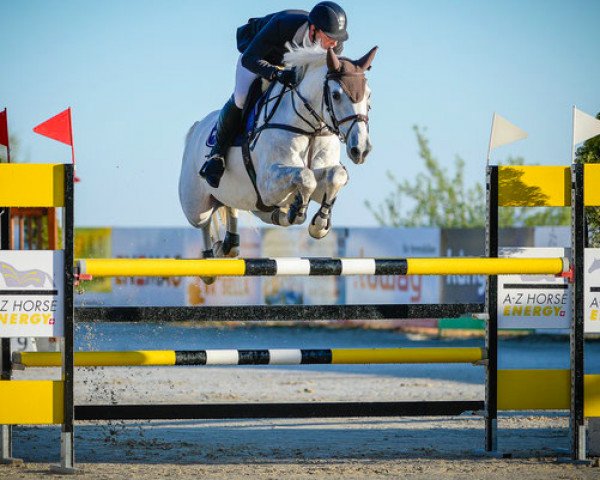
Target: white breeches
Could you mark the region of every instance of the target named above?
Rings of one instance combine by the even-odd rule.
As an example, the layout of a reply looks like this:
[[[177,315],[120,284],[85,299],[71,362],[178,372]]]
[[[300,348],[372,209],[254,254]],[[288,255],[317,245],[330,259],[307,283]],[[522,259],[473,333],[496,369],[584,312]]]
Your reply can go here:
[[[234,100],[237,107],[241,109],[243,108],[251,85],[257,75],[244,67],[241,62],[242,55],[240,55],[237,62],[235,79]]]

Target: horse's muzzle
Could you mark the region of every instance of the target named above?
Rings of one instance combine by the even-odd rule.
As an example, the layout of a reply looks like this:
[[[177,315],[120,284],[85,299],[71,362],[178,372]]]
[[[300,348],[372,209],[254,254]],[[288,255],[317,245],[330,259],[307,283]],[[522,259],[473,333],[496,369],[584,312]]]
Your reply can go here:
[[[368,142],[364,149],[354,146],[349,149],[349,155],[352,161],[356,164],[363,164],[367,156],[370,152],[372,148],[371,144]]]

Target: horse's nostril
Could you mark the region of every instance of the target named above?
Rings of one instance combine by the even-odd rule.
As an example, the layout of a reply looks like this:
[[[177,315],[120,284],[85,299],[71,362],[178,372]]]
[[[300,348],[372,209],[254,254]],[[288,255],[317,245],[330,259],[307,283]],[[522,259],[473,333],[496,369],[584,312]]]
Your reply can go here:
[[[357,158],[359,157],[361,153],[359,148],[355,146],[353,147],[351,147],[350,153],[353,158]]]

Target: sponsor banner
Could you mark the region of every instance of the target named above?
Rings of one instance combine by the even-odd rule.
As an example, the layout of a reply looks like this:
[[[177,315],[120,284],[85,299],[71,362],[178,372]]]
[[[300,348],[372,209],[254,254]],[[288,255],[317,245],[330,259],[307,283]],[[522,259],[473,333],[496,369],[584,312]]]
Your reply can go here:
[[[346,257],[378,258],[403,257],[435,257],[440,256],[440,229],[436,228],[357,228],[349,230],[346,242]],[[393,275],[373,276],[369,275],[345,276],[346,294],[345,303],[351,304],[372,303],[440,303],[440,277],[412,275],[407,276]]]
[[[52,337],[63,336],[64,322],[63,298],[64,294],[64,251],[9,250],[0,252],[0,337]]]
[[[74,254],[76,259],[81,258],[112,258],[112,228],[76,228],[74,239]],[[110,293],[112,286],[110,278],[100,278],[85,282],[85,291],[89,292]]]
[[[534,227],[522,227],[516,228],[510,227],[512,228],[503,228],[499,229],[498,240],[498,245],[505,247],[512,247],[516,248],[531,247],[535,246],[534,243],[535,231]],[[485,239],[485,233],[482,233],[482,239]]]
[[[262,303],[261,277],[224,277],[218,278],[210,285],[206,285],[200,277],[186,277],[185,281],[186,305],[194,306],[199,305],[249,305]],[[248,258],[261,257],[261,232],[257,229],[243,228],[239,230],[240,240],[240,256]],[[203,243],[200,231],[187,229],[184,250],[185,258],[202,258]]]
[[[185,286],[181,277],[116,277],[110,279],[110,291],[88,291],[86,281],[82,286],[85,295],[76,295],[76,305],[94,306],[92,305],[121,306],[131,305],[138,306],[169,306],[184,305],[185,299]],[[113,228],[111,245],[110,249],[112,258],[182,258],[184,250],[184,238],[189,229],[183,228]]]
[[[483,229],[452,228],[452,229],[441,229],[441,256],[452,257],[466,257],[481,256],[485,255],[485,247],[484,243],[485,233]],[[442,286],[441,303],[483,303],[485,299],[486,276],[478,275],[448,275],[441,278]]]
[[[571,230],[569,226],[544,226],[542,227],[535,227],[534,242],[534,247],[555,247],[568,248],[571,244]]]
[[[183,258],[186,229],[160,228],[121,228],[113,230],[112,257],[117,258]],[[112,295],[114,304],[119,305],[158,306],[182,305],[185,300],[185,287],[182,277],[116,277],[112,279],[113,291]]]
[[[499,328],[521,329],[560,329],[569,328],[571,316],[571,295],[569,285],[566,279],[552,275],[498,275],[498,322]],[[560,248],[502,248],[499,253],[501,257],[569,257],[569,249]]]
[[[600,249],[594,248],[587,248],[584,254],[584,273],[585,277],[584,286],[585,290],[584,297],[584,316],[585,320],[584,325],[584,331],[587,333],[600,333]]]

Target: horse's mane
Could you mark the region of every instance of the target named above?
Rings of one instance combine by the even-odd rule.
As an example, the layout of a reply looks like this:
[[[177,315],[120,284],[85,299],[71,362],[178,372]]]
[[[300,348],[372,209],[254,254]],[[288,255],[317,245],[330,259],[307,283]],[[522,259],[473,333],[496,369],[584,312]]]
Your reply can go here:
[[[317,67],[325,65],[327,51],[318,44],[306,47],[298,47],[292,46],[289,42],[285,45],[288,50],[284,55],[284,64],[289,67],[305,68],[312,67]]]

